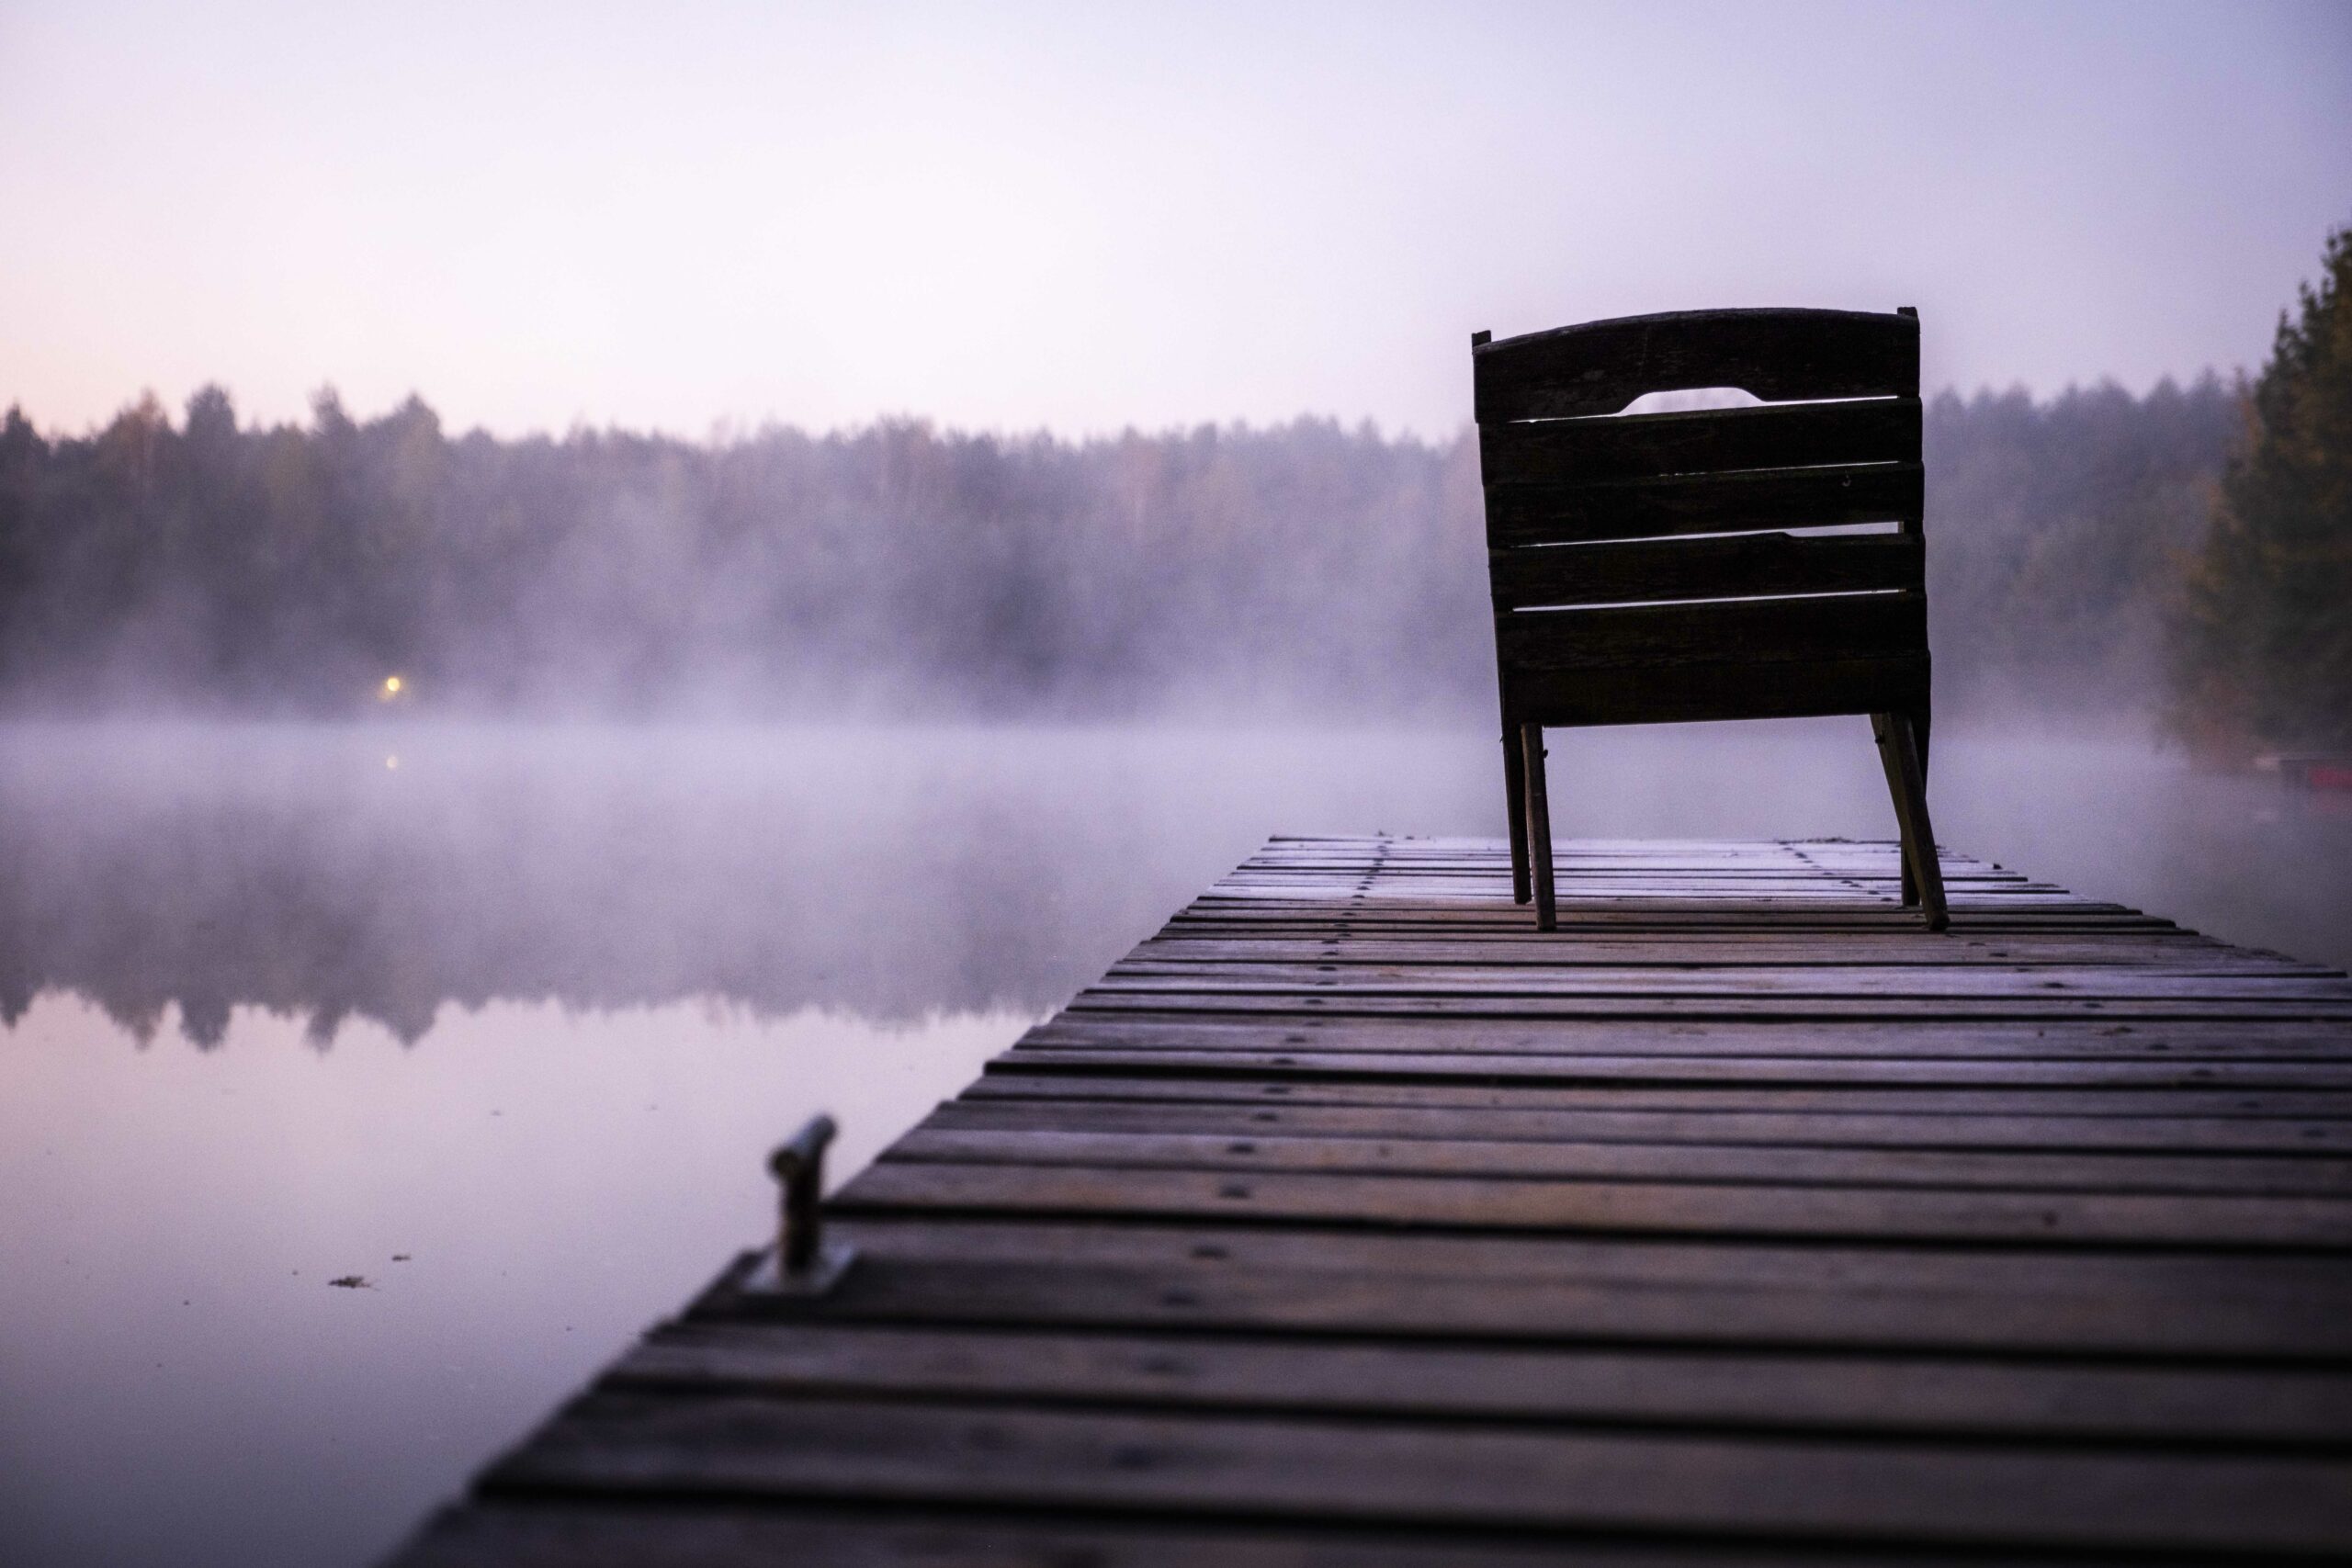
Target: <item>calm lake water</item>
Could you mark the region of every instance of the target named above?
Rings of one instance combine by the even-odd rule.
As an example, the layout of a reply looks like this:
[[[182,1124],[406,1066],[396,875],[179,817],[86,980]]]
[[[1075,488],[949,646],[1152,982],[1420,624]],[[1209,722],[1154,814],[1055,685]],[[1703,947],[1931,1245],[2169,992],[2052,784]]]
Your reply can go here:
[[[835,1176],[847,1174],[1272,831],[1501,832],[1498,747],[1483,732],[470,728],[467,728],[0,727],[0,1562],[339,1565],[368,1562],[766,1225],[765,1149],[819,1108],[842,1122]],[[2237,940],[2342,965],[2352,963],[2352,816],[2261,779],[2206,777],[2134,744],[1939,731],[1931,800],[1946,843]],[[1891,837],[1892,821],[1864,720],[1555,736],[1555,822],[1560,833]]]

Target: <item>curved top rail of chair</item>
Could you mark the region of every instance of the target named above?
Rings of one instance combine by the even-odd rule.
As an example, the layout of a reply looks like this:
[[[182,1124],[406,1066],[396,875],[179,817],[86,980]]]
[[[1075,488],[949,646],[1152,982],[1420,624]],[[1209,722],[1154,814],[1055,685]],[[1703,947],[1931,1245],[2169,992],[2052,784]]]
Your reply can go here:
[[[1917,395],[1919,376],[1918,318],[1908,309],[1884,313],[1801,308],[1770,308],[1672,312],[1598,321],[1496,340],[1474,346],[1476,418],[1479,424],[1616,413],[1644,394],[1713,387],[1738,387],[1766,402]]]

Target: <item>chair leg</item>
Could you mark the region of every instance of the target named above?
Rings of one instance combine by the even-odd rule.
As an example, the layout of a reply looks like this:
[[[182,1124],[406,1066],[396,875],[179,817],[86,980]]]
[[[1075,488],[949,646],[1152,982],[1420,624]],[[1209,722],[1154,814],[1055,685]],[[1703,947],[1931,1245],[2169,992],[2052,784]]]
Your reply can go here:
[[[1905,797],[1898,781],[1897,769],[1889,752],[1892,716],[1873,713],[1871,717],[1875,743],[1880,753],[1889,789],[1895,804],[1902,845],[1898,857],[1901,905],[1906,908],[1917,907],[1919,900],[1917,880],[1914,871],[1909,820],[1904,814]]]
[[[1926,710],[1920,710],[1910,715],[1918,761],[1922,795],[1928,780],[1929,753],[1929,715]],[[1906,856],[1904,860],[1901,875],[1901,897],[1905,908],[1916,907],[1919,902],[1919,890],[1917,877]]]
[[[1901,831],[1906,881],[1915,886],[1930,931],[1939,931],[1949,928],[1949,914],[1933,832],[1926,804],[1924,774],[1912,716],[1897,714],[1872,714],[1871,723]]]
[[[1542,725],[1524,724],[1520,730],[1525,778],[1526,807],[1525,817],[1539,932],[1556,930],[1553,844],[1549,817]]]
[[[1515,725],[1505,724],[1502,740],[1514,903],[1526,904],[1531,898],[1531,887],[1526,815],[1525,770],[1522,741]]]

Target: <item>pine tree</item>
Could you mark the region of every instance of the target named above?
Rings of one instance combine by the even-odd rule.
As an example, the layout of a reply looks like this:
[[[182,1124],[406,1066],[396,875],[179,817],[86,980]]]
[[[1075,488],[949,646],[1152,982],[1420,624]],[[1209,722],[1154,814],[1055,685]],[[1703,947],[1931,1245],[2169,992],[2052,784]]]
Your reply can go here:
[[[2299,316],[2282,312],[2271,358],[2245,398],[2245,434],[2221,481],[2203,549],[2189,573],[2175,642],[2173,726],[2200,751],[2242,753],[2258,747],[2340,750],[2352,747],[2352,226],[2329,236],[2319,285],[2301,288]]]

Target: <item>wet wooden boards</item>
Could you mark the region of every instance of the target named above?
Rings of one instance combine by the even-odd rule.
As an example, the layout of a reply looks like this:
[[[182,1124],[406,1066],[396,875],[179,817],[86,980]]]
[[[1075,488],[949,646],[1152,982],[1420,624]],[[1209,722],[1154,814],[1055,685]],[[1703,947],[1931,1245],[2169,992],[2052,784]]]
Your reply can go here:
[[[1953,929],[1932,936],[1901,908],[1891,843],[1564,843],[1555,933],[1510,901],[1508,850],[1477,840],[1281,839],[1218,884],[834,1196],[828,1231],[861,1255],[831,1295],[786,1304],[746,1295],[744,1258],[428,1525],[399,1565],[745,1563],[1427,1568],[1436,1564],[1704,1565],[2345,1560],[2352,1553],[2352,985],[2337,973],[2235,947],[1961,856],[1944,856]]]

